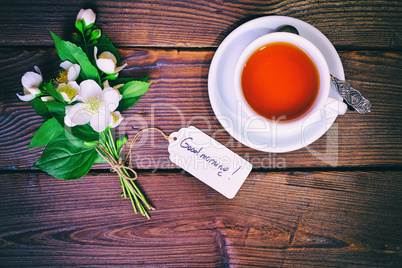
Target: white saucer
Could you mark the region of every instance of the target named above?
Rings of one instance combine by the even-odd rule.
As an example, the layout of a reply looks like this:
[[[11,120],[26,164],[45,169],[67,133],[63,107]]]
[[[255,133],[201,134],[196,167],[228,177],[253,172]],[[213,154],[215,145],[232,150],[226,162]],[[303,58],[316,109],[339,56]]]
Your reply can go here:
[[[294,18],[283,16],[267,16],[252,20],[240,26],[233,31],[226,37],[218,48],[211,62],[208,79],[208,89],[211,105],[218,120],[228,133],[241,143],[251,148],[266,152],[287,152],[296,150],[304,147],[310,144],[322,136],[331,126],[337,117],[338,114],[326,106],[311,117],[303,128],[286,131],[276,130],[274,126],[268,126],[265,128],[253,128],[253,122],[250,123],[245,113],[238,104],[238,101],[234,93],[233,75],[236,62],[244,48],[257,38],[268,33],[274,32],[280,27],[284,25],[292,25],[298,30],[301,36],[307,39],[311,42],[321,51],[327,62],[331,74],[340,79],[344,80],[344,72],[342,64],[338,54],[331,42],[317,29],[310,24]],[[331,83],[330,96],[337,99],[342,100],[341,96],[337,93],[335,88]]]

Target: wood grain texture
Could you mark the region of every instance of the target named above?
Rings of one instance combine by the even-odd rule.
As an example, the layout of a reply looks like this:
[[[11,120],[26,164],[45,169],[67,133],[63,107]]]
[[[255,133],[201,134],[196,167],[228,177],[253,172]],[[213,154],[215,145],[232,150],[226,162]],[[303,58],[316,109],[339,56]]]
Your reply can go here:
[[[369,0],[345,1],[335,0],[317,1],[277,0],[203,1],[199,0],[83,1],[13,0],[0,3],[0,207],[0,267],[133,267],[402,267],[402,205],[400,195],[402,191],[402,120],[402,1]],[[122,61],[129,64],[121,75],[127,77],[149,77],[153,82],[149,90],[134,107],[124,113],[125,118],[116,135],[128,134],[129,139],[145,127],[156,126],[169,133],[190,125],[196,126],[252,163],[254,169],[234,199],[229,200],[171,163],[168,158],[167,143],[158,133],[145,134],[133,151],[133,164],[139,175],[138,183],[156,210],[151,212],[151,221],[134,214],[129,200],[120,197],[121,186],[116,174],[110,173],[107,165],[96,165],[84,178],[74,181],[61,181],[30,167],[40,156],[43,148],[26,150],[32,136],[44,121],[28,104],[19,100],[14,94],[21,91],[20,77],[36,65],[40,67],[47,81],[57,75],[59,62],[49,30],[66,40],[73,31],[76,14],[82,8],[93,8],[97,14],[97,24],[119,49]],[[215,117],[209,101],[207,84],[209,67],[216,48],[231,31],[249,20],[268,15],[285,15],[306,21],[323,32],[338,50],[348,80],[372,102],[372,113],[363,116],[351,111],[338,118],[327,134],[306,148],[285,154],[262,153],[241,145],[224,130]]]
[[[168,134],[190,125],[194,125],[251,162],[255,168],[276,169],[302,167],[385,167],[400,166],[402,162],[401,116],[402,108],[402,54],[398,52],[376,51],[339,51],[348,80],[373,102],[372,113],[365,115],[360,115],[353,111],[349,111],[343,116],[339,116],[329,132],[308,147],[293,152],[280,154],[259,152],[241,145],[224,130],[216,119],[209,102],[207,83],[209,66],[215,51],[205,50],[146,49],[120,49],[122,62],[127,62],[128,66],[121,75],[128,77],[141,77],[148,76],[153,82],[149,90],[134,107],[124,112],[125,119],[118,129],[118,135],[127,133],[129,138],[141,129],[152,126],[159,127]],[[26,151],[30,140],[43,121],[28,104],[22,102],[14,95],[21,90],[20,78],[27,71],[33,70],[34,65],[41,67],[46,79],[50,79],[57,74],[59,59],[53,49],[35,50],[0,49],[0,63],[4,86],[0,96],[1,107],[0,112],[0,169],[28,169],[39,157],[43,149],[39,148]],[[177,167],[168,160],[167,143],[158,133],[146,133],[134,149],[134,167],[141,169],[173,169]],[[108,168],[105,164],[96,168]]]
[[[107,173],[92,173],[77,181],[62,181],[40,173],[18,173],[2,174],[0,180],[0,248],[0,261],[4,267],[30,266],[113,266],[144,265],[148,267],[296,267],[300,266],[339,267],[348,266],[359,267],[396,267],[402,263],[401,245],[402,239],[400,232],[402,220],[400,197],[402,178],[399,172],[252,172],[234,199],[229,200],[186,173],[140,172],[139,183],[157,210],[151,213],[151,221],[133,214],[129,200],[120,199],[120,183],[115,174]]]
[[[0,5],[0,45],[5,46],[15,45],[32,46],[53,45],[49,30],[66,39],[73,29],[76,15],[82,7],[91,7],[97,12],[97,25],[104,30],[107,35],[117,46],[186,47],[216,47],[234,29],[241,24],[254,18],[269,15],[282,15],[301,19],[313,25],[321,31],[337,46],[351,48],[373,48],[402,49],[401,31],[402,27],[402,20],[400,15],[402,11],[402,5],[400,1],[368,1],[364,0],[356,1],[302,1],[290,0],[252,1],[248,0],[236,1],[198,1],[194,0],[176,1],[161,0],[157,1],[97,1],[91,4],[84,0],[74,1],[31,1],[18,0],[10,2],[3,1]]]

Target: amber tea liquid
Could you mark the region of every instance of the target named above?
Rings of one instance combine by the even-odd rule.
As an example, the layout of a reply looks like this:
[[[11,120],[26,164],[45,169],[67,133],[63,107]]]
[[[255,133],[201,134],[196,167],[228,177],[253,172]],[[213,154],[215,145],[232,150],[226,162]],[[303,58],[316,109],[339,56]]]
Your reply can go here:
[[[268,119],[285,121],[295,119],[307,112],[313,104],[318,94],[319,88],[319,74],[316,65],[308,55],[301,49],[289,43],[275,42],[264,46],[255,51],[248,59],[243,69],[241,80],[242,91],[246,100],[253,110]]]

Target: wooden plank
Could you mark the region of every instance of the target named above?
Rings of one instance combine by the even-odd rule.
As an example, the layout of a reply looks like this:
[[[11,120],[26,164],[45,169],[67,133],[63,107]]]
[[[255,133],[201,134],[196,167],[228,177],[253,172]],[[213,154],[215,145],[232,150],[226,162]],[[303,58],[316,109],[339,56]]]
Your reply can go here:
[[[15,172],[1,175],[0,184],[0,248],[0,262],[6,267],[57,265],[89,266],[101,265],[122,266],[137,264],[168,267],[201,266],[229,266],[289,267],[302,266],[338,267],[349,266],[380,267],[397,267],[402,261],[400,250],[402,238],[398,231],[401,227],[402,217],[400,199],[402,177],[400,171],[368,172],[252,172],[234,199],[227,199],[187,173],[140,172],[139,183],[157,210],[151,213],[151,221],[132,213],[129,201],[119,197],[121,189],[119,180],[114,173],[92,173],[77,181],[62,181],[40,173],[21,173]]]
[[[124,49],[120,51],[123,62],[127,62],[129,67],[123,71],[122,76],[131,77],[148,75],[153,82],[149,90],[134,107],[124,113],[125,119],[123,124],[118,128],[121,134],[128,133],[129,138],[133,137],[138,130],[155,125],[167,133],[174,132],[185,126],[194,125],[251,162],[255,168],[277,169],[299,167],[357,167],[361,166],[376,167],[400,166],[402,161],[401,116],[402,110],[402,80],[401,76],[402,56],[401,52],[369,51],[340,51],[347,78],[373,103],[372,112],[366,115],[360,115],[350,110],[344,116],[340,116],[327,134],[306,148],[288,153],[279,154],[259,152],[241,145],[224,130],[216,119],[209,102],[207,84],[209,65],[215,52],[207,50]],[[3,75],[3,89],[0,96],[1,105],[0,130],[0,168],[5,169],[28,169],[39,158],[42,148],[26,150],[30,140],[43,121],[30,106],[18,99],[15,94],[21,90],[20,77],[27,71],[33,70],[34,64],[41,67],[47,81],[57,74],[59,60],[54,50],[30,50],[0,49],[0,57],[1,71]],[[132,164],[138,169],[153,169],[157,168],[168,169],[177,168],[168,160],[167,143],[158,133],[147,133],[140,142],[133,153],[135,162]],[[108,168],[105,164],[97,168]]]
[[[402,44],[401,34],[402,22],[400,15],[402,11],[402,5],[400,1],[386,1],[382,0],[370,1],[361,0],[351,3],[340,0],[327,2],[301,1],[292,0],[284,1],[275,0],[267,1],[252,1],[248,0],[236,1],[170,1],[166,0],[154,1],[100,1],[88,6],[88,1],[58,1],[53,3],[48,1],[30,1],[19,0],[0,4],[0,45],[6,46],[15,45],[30,46],[34,45],[47,46],[54,44],[48,31],[53,30],[57,35],[67,38],[73,30],[76,15],[81,8],[91,7],[97,12],[97,24],[118,46],[185,47],[217,47],[229,33],[241,24],[254,18],[269,15],[284,15],[304,20],[319,29],[333,42],[335,46],[353,48],[373,48],[402,49]]]

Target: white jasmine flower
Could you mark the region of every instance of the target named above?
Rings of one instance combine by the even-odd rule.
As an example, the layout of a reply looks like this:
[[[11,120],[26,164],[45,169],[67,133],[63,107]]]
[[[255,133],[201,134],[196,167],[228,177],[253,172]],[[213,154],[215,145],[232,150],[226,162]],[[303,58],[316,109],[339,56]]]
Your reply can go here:
[[[65,61],[60,64],[60,66],[66,71],[67,77],[67,81],[76,81],[80,73],[81,69],[80,65],[78,64],[74,64],[69,61]]]
[[[111,113],[113,117],[113,118],[112,122],[110,126],[113,128],[117,127],[122,121],[123,119],[123,117],[119,111],[116,111]]]
[[[67,83],[63,83],[59,84],[56,90],[60,93],[64,100],[65,101],[70,104],[71,103],[79,99],[80,87],[75,81],[70,81],[66,84]]]
[[[91,126],[95,131],[100,132],[104,131],[109,126],[116,125],[120,118],[114,120],[114,116],[119,117],[119,114],[112,114],[117,108],[122,97],[115,89],[108,87],[103,90],[101,88],[95,81],[90,79],[83,81],[80,85],[80,93],[79,97],[82,102],[76,104],[71,106],[66,106],[65,125],[72,127],[78,125],[84,125],[89,122]]]
[[[94,23],[96,19],[96,14],[90,9],[81,9],[77,15],[76,20],[77,21],[83,21],[85,22],[85,26],[86,28],[91,27]]]
[[[52,81],[56,84],[67,83],[70,81],[75,81],[78,77],[80,73],[81,69],[80,65],[71,63],[70,61],[65,61],[60,64],[60,66],[65,70],[59,72],[59,76],[55,79]]]
[[[41,83],[43,80],[42,74],[40,70],[36,65],[34,68],[35,69],[37,73],[33,72],[26,72],[21,79],[21,84],[22,82],[24,93],[26,94],[22,95],[18,94],[16,95],[23,101],[29,101],[33,100],[36,96],[40,94],[41,92],[38,88],[38,87]]]
[[[107,51],[103,52],[97,58],[98,49],[95,45],[94,49],[94,53],[97,65],[100,70],[107,74],[114,74],[118,75],[117,73],[121,71],[126,65],[127,67],[127,63],[121,66],[117,67],[116,68],[117,62],[116,57],[110,52]]]

